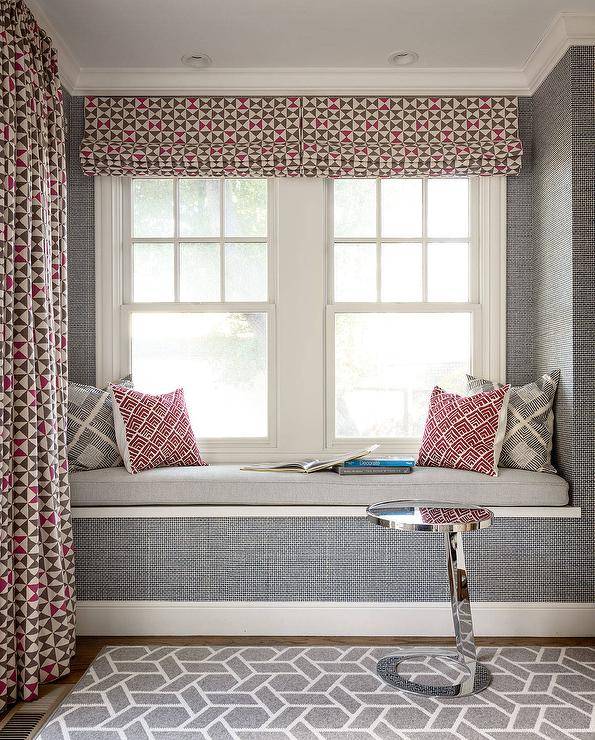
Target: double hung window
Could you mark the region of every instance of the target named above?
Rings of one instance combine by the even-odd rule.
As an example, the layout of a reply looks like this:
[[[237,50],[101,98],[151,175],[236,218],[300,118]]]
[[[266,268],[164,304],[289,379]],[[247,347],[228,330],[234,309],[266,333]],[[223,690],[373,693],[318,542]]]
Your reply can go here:
[[[456,389],[466,371],[503,381],[504,366],[505,179],[500,177],[364,179],[110,178],[97,178],[98,270],[98,383],[104,384],[131,371],[137,389],[161,393],[183,385],[197,438],[210,461],[262,460],[351,449],[364,442],[380,441],[385,452],[415,452],[423,429],[429,393],[434,384]]]
[[[126,182],[125,201],[126,225],[123,242],[124,274],[123,291],[125,311],[124,341],[135,386],[151,392],[163,392],[182,385],[196,433],[204,438],[243,439],[267,439],[269,435],[269,342],[274,316],[272,275],[270,270],[269,185],[265,179],[243,179],[139,178]]]
[[[475,218],[477,181],[461,178],[410,178],[406,179],[340,179],[331,184],[332,227],[328,316],[330,385],[334,390],[330,411],[335,438],[414,439],[422,434],[429,391],[436,384],[450,387],[473,366],[473,330],[479,306],[477,274],[478,252]]]

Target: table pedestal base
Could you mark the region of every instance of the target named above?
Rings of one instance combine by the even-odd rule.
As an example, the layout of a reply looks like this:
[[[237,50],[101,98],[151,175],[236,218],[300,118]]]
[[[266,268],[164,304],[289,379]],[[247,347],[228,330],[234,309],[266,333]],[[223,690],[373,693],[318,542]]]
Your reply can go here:
[[[488,669],[479,662],[471,666],[464,664],[456,653],[448,653],[442,650],[433,654],[429,650],[422,652],[406,652],[381,659],[377,665],[377,673],[384,681],[397,689],[430,697],[446,697],[465,696],[477,693],[488,687],[491,681],[491,675]],[[405,661],[422,659],[428,657],[434,657],[446,660],[456,666],[465,675],[461,681],[455,684],[443,685],[426,685],[405,679],[398,672],[399,665]]]
[[[463,696],[473,694],[483,690],[490,684],[491,674],[485,666],[477,662],[476,649],[474,636],[461,531],[444,533],[447,559],[452,612],[456,644],[456,652],[441,649],[437,650],[412,651],[384,658],[377,664],[377,673],[388,683],[398,689],[428,696]],[[398,674],[398,665],[408,659],[431,656],[438,657],[454,662],[465,675],[462,681],[454,685],[440,686],[429,686],[406,680]]]

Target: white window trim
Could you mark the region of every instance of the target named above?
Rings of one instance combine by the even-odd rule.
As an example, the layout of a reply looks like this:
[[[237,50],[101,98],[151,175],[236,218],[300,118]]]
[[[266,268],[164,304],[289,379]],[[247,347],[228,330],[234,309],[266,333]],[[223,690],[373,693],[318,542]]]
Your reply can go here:
[[[333,391],[329,381],[329,317],[334,309],[345,310],[347,304],[328,307],[330,273],[328,258],[329,231],[328,190],[324,181],[318,179],[284,178],[273,181],[268,188],[274,214],[269,233],[271,248],[269,281],[270,291],[269,300],[274,306],[270,317],[269,364],[269,437],[266,441],[242,440],[199,441],[201,449],[211,462],[263,461],[329,453],[358,447],[357,439],[334,441],[329,433],[335,426],[328,407],[333,404]],[[128,372],[126,339],[122,331],[123,311],[121,246],[123,238],[123,180],[115,177],[95,177],[96,271],[96,371],[98,387],[103,387]],[[506,251],[506,177],[483,177],[478,179],[477,190],[479,222],[476,226],[479,248],[476,270],[477,295],[482,297],[478,327],[483,337],[481,351],[474,353],[472,371],[478,375],[504,381],[506,353],[505,337]],[[420,444],[415,440],[392,440],[381,448],[386,452],[415,452]],[[233,310],[233,304],[217,303],[215,310]],[[254,304],[254,310],[265,313],[267,304]],[[354,304],[355,310],[361,310],[363,304]],[[456,310],[456,304],[448,304],[449,310]],[[158,310],[163,310],[163,304],[155,304]],[[433,304],[423,304],[426,311]]]
[[[470,177],[470,231],[469,302],[409,302],[405,303],[375,302],[333,302],[333,242],[363,241],[359,239],[333,238],[333,194],[332,183],[327,185],[327,297],[325,331],[326,335],[325,430],[326,449],[336,451],[349,450],[369,444],[371,438],[336,438],[335,433],[335,404],[334,341],[335,315],[343,313],[393,312],[408,313],[471,313],[473,317],[471,372],[477,376],[504,381],[506,360],[505,332],[506,262],[506,177]],[[414,438],[389,438],[375,437],[374,441],[379,442],[386,453],[416,453],[421,442]],[[377,179],[376,211],[377,231],[375,239],[378,249],[381,242],[410,242],[410,239],[380,239],[380,187]],[[377,287],[380,291],[380,258],[377,254]],[[423,296],[427,294],[426,273],[424,269]],[[422,252],[424,265],[427,259],[425,247]],[[424,182],[424,200],[426,191]]]
[[[277,394],[276,307],[277,291],[276,268],[276,194],[271,180],[267,181],[268,214],[266,239],[245,239],[241,241],[267,243],[268,271],[266,302],[177,302],[133,303],[131,251],[124,245],[131,233],[131,178],[95,177],[96,237],[96,380],[98,387],[104,387],[110,382],[130,373],[130,318],[132,313],[166,312],[170,313],[195,311],[199,305],[201,312],[227,312],[258,313],[267,315],[267,348],[268,436],[259,438],[200,438],[201,449],[205,454],[226,457],[238,452],[257,452],[277,447]],[[178,250],[175,250],[176,258],[175,283],[175,296],[179,296]],[[222,239],[202,239],[220,244]],[[176,237],[176,241],[193,241],[182,239]],[[221,248],[221,260],[225,258]]]

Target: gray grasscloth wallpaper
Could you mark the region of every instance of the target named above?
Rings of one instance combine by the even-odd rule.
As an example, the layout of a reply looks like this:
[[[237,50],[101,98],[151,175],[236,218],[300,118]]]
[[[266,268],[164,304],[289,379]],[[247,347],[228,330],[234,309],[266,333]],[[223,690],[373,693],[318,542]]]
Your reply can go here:
[[[591,570],[591,599],[595,598],[595,587],[593,583],[593,533],[595,529],[595,46],[571,48],[572,132],[572,287],[572,320],[573,332],[572,347],[573,369],[572,407],[574,411],[572,422],[572,477],[576,500],[584,507],[585,515],[582,525],[585,537],[584,557]]]
[[[447,599],[447,576],[442,535],[385,530],[361,518],[310,518],[248,519],[226,518],[80,519],[74,520],[77,555],[77,596],[83,600],[253,601],[430,601]],[[575,520],[500,519],[489,529],[465,535],[465,551],[472,599],[484,601],[590,601],[592,592],[585,571],[590,554],[582,548],[589,540],[576,531]]]
[[[507,178],[507,294],[506,329],[507,359],[506,364],[507,380],[516,386],[533,381],[533,326],[532,303],[533,263],[533,98],[522,96],[519,100],[519,131],[523,146],[522,168],[518,176]]]
[[[499,519],[491,529],[466,536],[473,598],[497,601],[591,601],[595,595],[592,536],[595,514],[595,393],[593,368],[595,364],[595,246],[595,48],[579,47],[570,49],[533,97],[519,99],[520,129],[525,151],[520,176],[508,179],[507,208],[507,377],[514,385],[528,382],[537,374],[559,367],[563,375],[556,408],[556,462],[571,484],[572,503],[584,507],[582,520]],[[79,599],[415,601],[441,599],[447,596],[441,537],[381,530],[363,520],[322,518],[260,519],[75,519]],[[84,382],[94,382],[94,297],[93,184],[80,173],[78,151],[83,123],[82,99],[70,98],[67,105],[70,121],[69,162],[70,378]]]
[[[68,256],[69,372],[72,381],[95,385],[95,255],[94,180],[84,175],[80,166],[79,151],[84,131],[83,97],[64,94],[65,111],[68,124],[67,135],[67,175],[68,181],[67,200]]]
[[[534,367],[542,373],[554,366],[562,371],[556,399],[556,458],[555,463],[566,476],[571,475],[572,451],[573,354],[572,349],[573,325],[572,294],[573,290],[572,269],[573,258],[572,209],[572,146],[573,116],[571,96],[571,56],[568,52],[541,86],[534,97],[534,149],[533,172],[534,222],[533,243],[533,285]]]

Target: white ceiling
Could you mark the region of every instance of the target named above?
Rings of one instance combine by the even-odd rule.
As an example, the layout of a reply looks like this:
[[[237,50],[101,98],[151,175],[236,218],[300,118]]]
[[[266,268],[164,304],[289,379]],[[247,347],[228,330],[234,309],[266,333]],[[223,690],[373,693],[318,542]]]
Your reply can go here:
[[[595,12],[595,0],[35,0],[80,65],[84,68],[180,68],[180,57],[185,53],[202,50],[211,56],[216,68],[297,68],[301,67],[360,68],[386,68],[389,53],[404,48],[419,53],[418,68],[521,68],[559,12]]]

